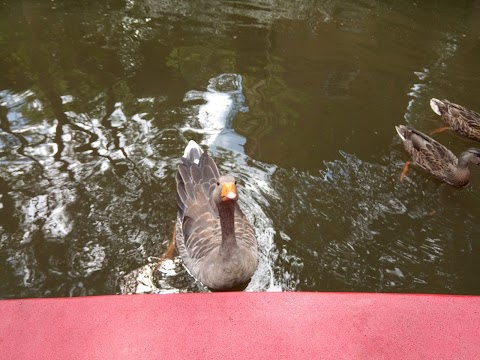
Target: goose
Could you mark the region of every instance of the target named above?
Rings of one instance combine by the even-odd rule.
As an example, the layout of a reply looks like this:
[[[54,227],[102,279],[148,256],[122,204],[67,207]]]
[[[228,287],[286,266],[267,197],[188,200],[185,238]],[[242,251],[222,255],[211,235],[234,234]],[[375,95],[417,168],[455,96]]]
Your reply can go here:
[[[221,175],[213,159],[194,141],[190,140],[186,147],[176,174],[178,212],[177,216],[175,237],[176,247],[185,267],[189,273],[212,291],[244,290],[248,284],[257,267],[258,261],[258,251],[257,242],[253,228],[242,212],[238,203],[238,195],[235,178],[229,175]]]
[[[441,180],[453,186],[460,187],[467,185],[470,180],[470,172],[468,164],[472,163],[476,165],[480,165],[480,149],[476,148],[469,149],[461,154],[458,159],[449,149],[435,140],[410,126],[398,125],[396,130],[403,143],[404,147],[412,157],[413,161],[422,168]],[[409,162],[407,161],[401,176],[402,181],[408,169]]]
[[[430,105],[433,111],[440,116],[442,119],[448,126],[436,130],[431,134],[441,132],[450,128],[462,135],[475,140],[480,141],[480,114],[474,111],[469,110],[462,106],[448,101],[449,100],[440,100],[433,98],[430,101]]]

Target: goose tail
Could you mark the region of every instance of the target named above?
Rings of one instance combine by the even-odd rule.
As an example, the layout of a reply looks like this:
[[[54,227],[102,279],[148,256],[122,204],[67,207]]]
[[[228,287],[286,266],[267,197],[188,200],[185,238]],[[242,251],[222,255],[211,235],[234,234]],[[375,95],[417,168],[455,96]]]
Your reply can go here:
[[[203,154],[203,150],[201,148],[194,140],[190,140],[186,147],[184,151],[183,157],[188,159],[194,163],[198,165],[200,161],[201,155]]]

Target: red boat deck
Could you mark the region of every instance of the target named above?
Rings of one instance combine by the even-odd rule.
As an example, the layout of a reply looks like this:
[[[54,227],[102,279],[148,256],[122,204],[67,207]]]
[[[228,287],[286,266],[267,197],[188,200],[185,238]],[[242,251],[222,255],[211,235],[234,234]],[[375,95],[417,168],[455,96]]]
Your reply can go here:
[[[216,293],[210,294],[139,295],[48,299],[0,300],[0,346],[2,359],[319,359],[480,359],[480,297],[457,296],[345,293]]]

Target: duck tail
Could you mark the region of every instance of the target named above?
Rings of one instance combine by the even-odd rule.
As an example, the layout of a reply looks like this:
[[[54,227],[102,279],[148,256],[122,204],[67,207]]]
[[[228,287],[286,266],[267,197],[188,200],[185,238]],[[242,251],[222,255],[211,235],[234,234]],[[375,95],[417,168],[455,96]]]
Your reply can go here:
[[[406,126],[402,125],[398,125],[400,126],[395,126],[397,132],[400,138],[404,141],[407,139],[407,133],[409,130]]]
[[[445,107],[446,106],[443,101],[439,100],[435,98],[432,98],[430,101],[430,105],[432,109],[436,114],[441,116],[442,115],[442,111]]]
[[[201,155],[203,154],[203,150],[202,149],[194,140],[190,140],[186,147],[184,151],[183,157],[188,159],[192,162],[198,165],[200,161]]]

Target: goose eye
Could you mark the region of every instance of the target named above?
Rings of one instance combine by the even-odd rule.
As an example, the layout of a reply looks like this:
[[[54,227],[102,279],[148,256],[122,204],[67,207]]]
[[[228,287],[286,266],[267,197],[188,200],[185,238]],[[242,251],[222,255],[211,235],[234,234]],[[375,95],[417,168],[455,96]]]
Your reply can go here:
[[[217,181],[217,186],[220,186],[220,182]]]
[[[234,184],[237,185],[237,181],[235,181]]]

